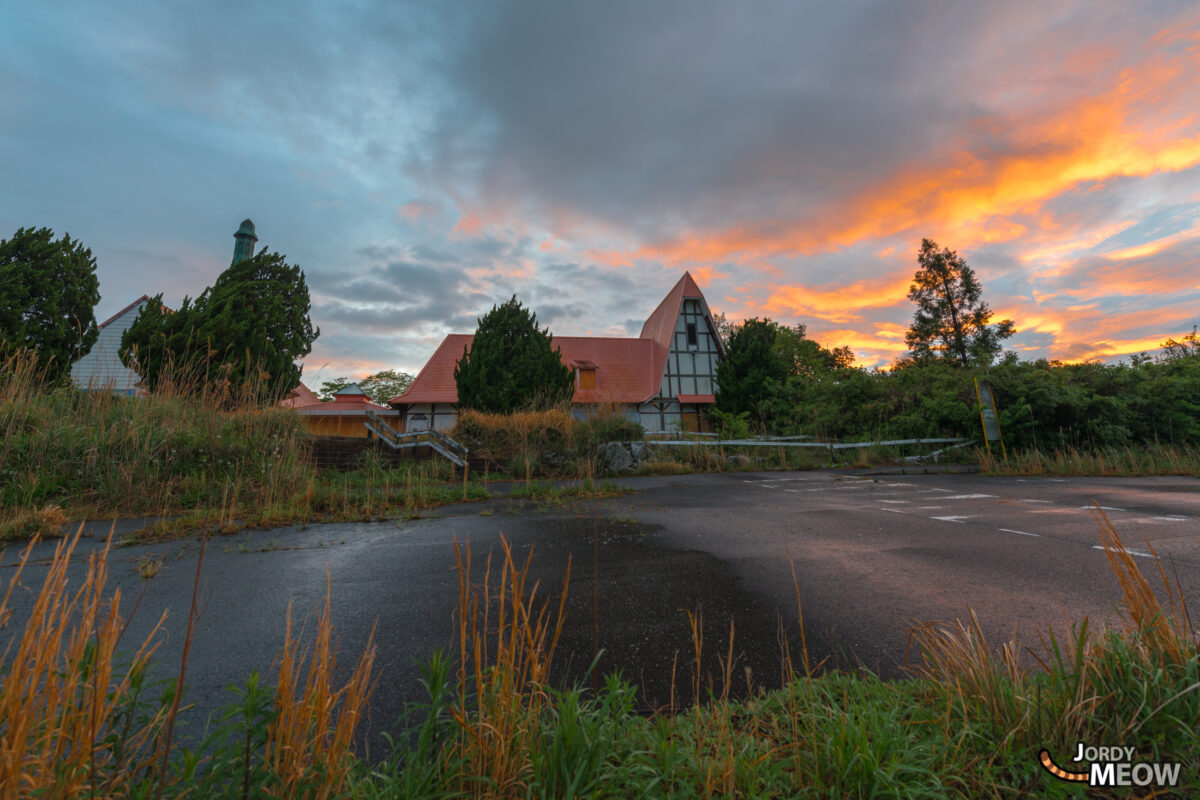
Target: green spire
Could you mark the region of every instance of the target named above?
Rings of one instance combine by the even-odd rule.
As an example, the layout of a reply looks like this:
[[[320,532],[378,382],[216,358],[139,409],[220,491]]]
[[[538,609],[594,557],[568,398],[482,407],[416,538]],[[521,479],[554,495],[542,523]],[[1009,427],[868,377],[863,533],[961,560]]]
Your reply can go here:
[[[232,264],[236,264],[245,259],[250,258],[254,255],[254,247],[258,239],[253,222],[247,218],[242,222],[234,236],[236,240]]]

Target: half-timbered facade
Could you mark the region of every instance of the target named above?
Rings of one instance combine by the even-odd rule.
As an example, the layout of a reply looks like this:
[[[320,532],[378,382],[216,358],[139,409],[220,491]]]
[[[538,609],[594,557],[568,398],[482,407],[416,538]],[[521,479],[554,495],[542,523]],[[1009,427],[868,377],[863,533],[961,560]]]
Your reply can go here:
[[[638,338],[584,337],[553,337],[553,346],[559,350],[563,362],[575,371],[576,387],[572,402],[576,416],[583,416],[595,409],[619,409],[649,432],[702,430],[705,425],[705,410],[715,402],[715,370],[724,352],[705,298],[692,277],[686,272],[646,321]],[[469,334],[451,334],[444,340],[407,390],[388,402],[400,412],[404,431],[453,428],[457,417],[457,393],[453,370],[474,337]]]

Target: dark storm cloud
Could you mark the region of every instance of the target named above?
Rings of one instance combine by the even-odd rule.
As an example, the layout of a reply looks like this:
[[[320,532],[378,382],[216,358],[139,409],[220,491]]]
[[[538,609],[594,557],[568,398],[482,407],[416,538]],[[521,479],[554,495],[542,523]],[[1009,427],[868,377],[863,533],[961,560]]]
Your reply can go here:
[[[431,134],[426,145],[440,176],[478,191],[483,204],[552,213],[559,208],[579,209],[615,225],[653,235],[662,225],[707,226],[740,219],[802,215],[877,178],[880,173],[924,153],[979,110],[956,67],[975,56],[976,37],[1003,12],[972,4],[911,3],[825,4],[778,2],[751,5],[629,2],[591,4],[515,2],[494,5],[449,74],[459,101]]]
[[[357,255],[367,262],[337,269],[316,270],[308,277],[313,290],[321,299],[314,307],[314,317],[336,321],[340,327],[350,331],[398,334],[431,325],[473,325],[473,313],[489,299],[476,288],[464,266],[439,259],[429,263],[418,260],[416,250],[390,246],[373,246],[360,249]]]

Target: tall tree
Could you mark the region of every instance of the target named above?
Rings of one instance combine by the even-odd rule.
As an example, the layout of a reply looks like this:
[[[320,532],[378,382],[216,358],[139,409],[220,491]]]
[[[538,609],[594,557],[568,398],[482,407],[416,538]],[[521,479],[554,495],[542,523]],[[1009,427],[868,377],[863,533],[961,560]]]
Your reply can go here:
[[[758,423],[763,422],[761,404],[778,392],[787,380],[791,367],[788,361],[787,348],[780,345],[781,331],[789,330],[768,319],[750,319],[733,329],[729,337],[724,357],[716,369],[716,408],[723,413],[737,415],[747,411]]]
[[[414,379],[412,375],[392,369],[387,369],[369,375],[358,382],[360,387],[372,401],[381,404],[386,404],[388,400],[405,391]]]
[[[923,239],[918,258],[919,266],[907,297],[918,305],[912,324],[906,335],[906,344],[909,348],[908,361],[919,364],[942,360],[961,367],[990,365],[1002,349],[1001,341],[1015,334],[1014,324],[1010,319],[989,325],[992,312],[982,298],[982,289],[973,271],[955,251],[940,247],[931,239]]]
[[[495,413],[505,413],[532,408],[546,408],[569,401],[574,391],[574,375],[572,370],[562,363],[560,351],[552,347],[552,337],[548,329],[539,329],[535,315],[514,297],[481,317],[472,342],[456,365],[455,376],[460,407]]]
[[[333,400],[333,395],[355,381],[347,376],[340,376],[323,382],[320,388],[316,393],[322,401],[328,402]]]
[[[100,299],[95,259],[90,250],[67,234],[55,241],[52,230],[44,228],[21,228],[9,239],[0,241],[0,357],[21,350],[31,351],[49,379],[60,379],[68,374],[71,364],[88,353],[99,335],[93,308]]]
[[[806,326],[801,322],[792,327],[776,324],[776,350],[787,365],[789,376],[813,379],[835,370],[852,368],[855,360],[854,354],[849,345],[827,349],[814,340],[808,338]]]
[[[286,263],[285,255],[263,252],[232,265],[192,303],[186,299],[179,310],[165,314],[159,297],[146,305],[122,338],[122,359],[140,374],[145,385],[153,391],[167,378],[201,381],[228,389],[232,396],[262,402],[275,402],[298,383],[302,370],[294,361],[308,354],[320,331],[311,325],[309,292],[301,269]]]

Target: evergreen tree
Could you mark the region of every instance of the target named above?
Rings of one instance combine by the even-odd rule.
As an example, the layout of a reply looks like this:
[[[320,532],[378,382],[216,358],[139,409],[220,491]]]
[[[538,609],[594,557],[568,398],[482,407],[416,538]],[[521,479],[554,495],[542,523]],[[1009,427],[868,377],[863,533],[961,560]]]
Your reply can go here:
[[[311,344],[320,333],[309,321],[310,299],[303,272],[296,266],[288,265],[283,254],[263,252],[232,265],[192,303],[186,299],[179,311],[164,313],[160,296],[146,304],[122,339],[122,359],[139,373],[147,387],[154,391],[164,380],[172,379],[228,389],[232,397],[241,397],[263,403],[280,400],[299,380],[302,370],[293,362],[311,351]]]
[[[56,380],[67,376],[72,363],[88,353],[99,335],[93,308],[100,299],[95,259],[90,250],[66,235],[56,241],[50,228],[21,228],[9,239],[0,241],[0,358],[20,350],[32,351],[48,378]]]
[[[738,415],[747,412],[759,423],[763,422],[762,404],[781,390],[788,377],[790,369],[785,347],[781,346],[780,330],[788,330],[768,319],[749,319],[732,330],[726,345],[725,356],[716,369],[717,392],[715,408],[726,414]]]
[[[982,299],[982,289],[975,277],[974,272],[956,252],[939,246],[931,240],[923,239],[918,258],[919,268],[910,287],[908,298],[918,304],[912,324],[905,337],[909,352],[903,363],[921,364],[941,360],[959,366],[990,366],[1002,349],[1001,341],[1015,334],[1013,321],[1005,320],[993,325],[988,324],[993,312]]]
[[[466,348],[455,369],[459,406],[487,412],[504,413],[533,408],[546,408],[570,401],[574,390],[574,372],[562,363],[560,351],[552,348],[552,337],[548,330],[538,328],[535,314],[524,307],[515,296],[478,319],[478,326],[470,347]]]

